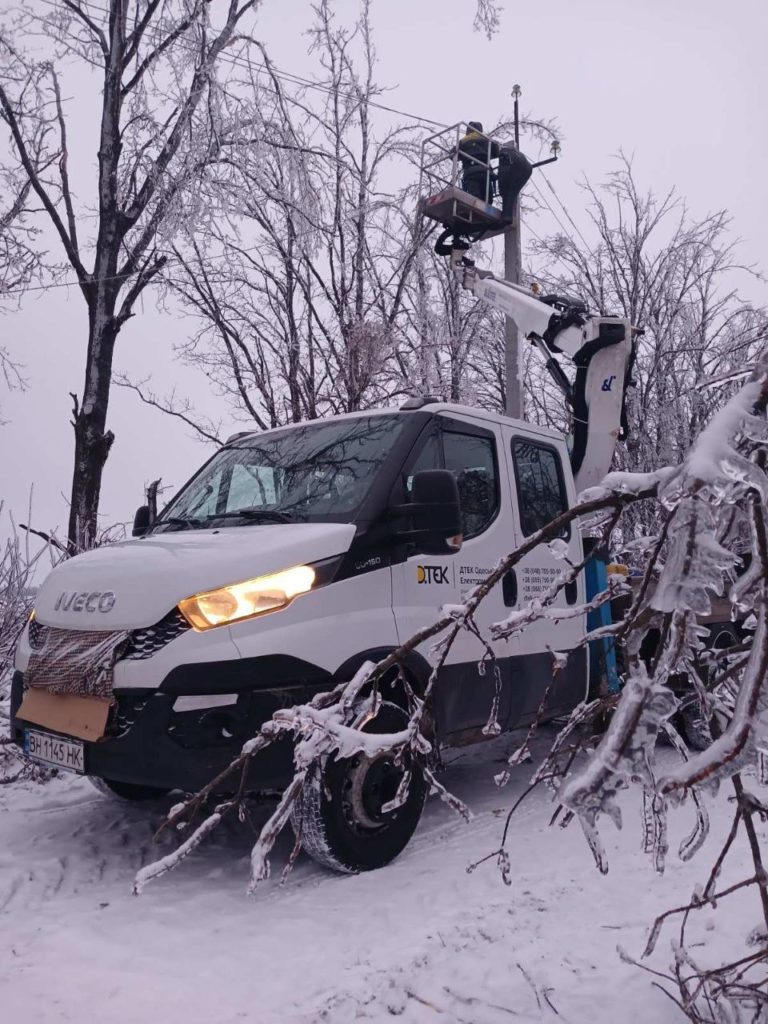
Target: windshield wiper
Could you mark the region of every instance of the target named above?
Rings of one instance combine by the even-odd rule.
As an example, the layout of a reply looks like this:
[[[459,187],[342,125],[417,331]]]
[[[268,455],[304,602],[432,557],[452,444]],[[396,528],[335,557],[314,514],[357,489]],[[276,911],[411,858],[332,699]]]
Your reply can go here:
[[[184,528],[201,528],[205,525],[202,519],[194,517],[186,517],[170,516],[155,522],[152,526],[153,530],[160,526],[166,525],[178,526]]]
[[[295,522],[298,517],[276,510],[270,510],[246,508],[238,510],[212,514],[206,517],[206,520],[213,520],[231,518],[243,518],[253,521],[257,521],[277,523],[288,523]]]

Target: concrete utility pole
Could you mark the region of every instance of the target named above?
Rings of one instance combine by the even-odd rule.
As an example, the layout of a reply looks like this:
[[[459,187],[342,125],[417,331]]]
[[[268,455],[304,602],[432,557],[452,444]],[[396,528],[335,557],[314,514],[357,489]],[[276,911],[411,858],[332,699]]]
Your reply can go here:
[[[523,418],[524,407],[523,400],[523,378],[522,355],[519,332],[512,319],[506,316],[505,326],[506,414],[512,417]],[[512,222],[504,234],[504,279],[520,284],[521,271],[520,198],[515,203]],[[514,99],[514,123],[515,145],[519,150],[519,97],[521,93],[520,85],[515,84],[512,91]]]

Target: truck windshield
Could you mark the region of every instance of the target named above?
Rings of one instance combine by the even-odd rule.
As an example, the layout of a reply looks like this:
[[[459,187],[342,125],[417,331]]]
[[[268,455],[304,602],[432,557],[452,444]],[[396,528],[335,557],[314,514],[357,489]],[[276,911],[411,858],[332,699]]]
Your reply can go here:
[[[378,415],[325,423],[317,422],[260,436],[247,437],[218,453],[163,511],[154,528],[160,530],[296,521],[351,520],[368,493],[375,477],[401,430],[403,418],[396,415]]]

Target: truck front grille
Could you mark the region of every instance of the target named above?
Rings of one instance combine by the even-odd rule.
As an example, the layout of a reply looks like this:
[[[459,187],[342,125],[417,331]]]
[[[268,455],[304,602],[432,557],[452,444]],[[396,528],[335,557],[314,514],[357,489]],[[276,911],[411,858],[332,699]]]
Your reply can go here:
[[[125,650],[117,660],[141,660],[149,658],[177,637],[191,628],[176,607],[162,619],[151,626],[133,631],[129,636]],[[48,638],[53,638],[69,631],[45,625],[34,619],[29,623],[29,642],[33,651],[38,652],[42,650]],[[93,631],[94,644],[106,635],[102,632]]]
[[[150,657],[177,637],[191,628],[178,609],[176,607],[155,625],[134,631],[129,638],[128,645],[120,660],[142,660]]]
[[[29,624],[29,642],[32,649],[36,651],[40,650],[44,644],[47,631],[51,628],[41,624],[37,619],[32,619]]]

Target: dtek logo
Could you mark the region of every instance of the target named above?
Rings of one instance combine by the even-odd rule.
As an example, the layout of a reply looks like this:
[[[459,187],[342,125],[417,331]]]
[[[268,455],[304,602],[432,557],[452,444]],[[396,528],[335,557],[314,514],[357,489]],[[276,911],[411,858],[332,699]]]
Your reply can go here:
[[[604,379],[601,390],[604,392],[608,392],[612,391],[613,387],[613,383],[616,379],[616,375],[612,375]]]
[[[417,582],[420,584],[449,584],[447,566],[424,565],[417,565]]]

